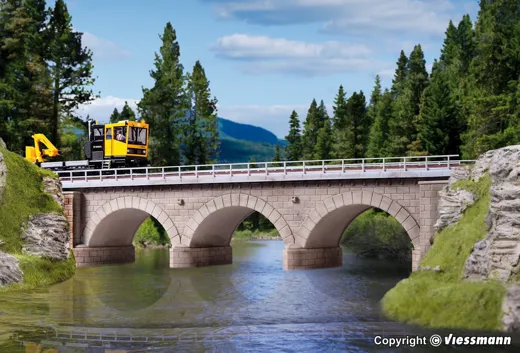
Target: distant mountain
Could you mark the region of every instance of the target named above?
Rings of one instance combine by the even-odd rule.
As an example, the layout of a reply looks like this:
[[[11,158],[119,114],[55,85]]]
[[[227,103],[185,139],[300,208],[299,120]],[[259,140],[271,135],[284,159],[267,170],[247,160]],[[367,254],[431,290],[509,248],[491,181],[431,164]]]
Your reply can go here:
[[[271,132],[263,128],[247,124],[239,123],[223,118],[218,118],[220,138],[228,138],[253,142],[266,143],[275,145],[278,140],[278,138]]]
[[[221,142],[219,159],[218,163],[237,163],[248,162],[251,158],[258,162],[271,161],[274,156],[276,143],[280,143],[281,148],[288,145],[287,141],[277,138],[277,136],[268,130],[260,127],[247,124],[239,123],[223,118],[219,117],[218,122],[219,134]],[[79,135],[82,134],[81,130],[73,128],[74,132]],[[153,127],[150,127],[150,133],[153,134]]]

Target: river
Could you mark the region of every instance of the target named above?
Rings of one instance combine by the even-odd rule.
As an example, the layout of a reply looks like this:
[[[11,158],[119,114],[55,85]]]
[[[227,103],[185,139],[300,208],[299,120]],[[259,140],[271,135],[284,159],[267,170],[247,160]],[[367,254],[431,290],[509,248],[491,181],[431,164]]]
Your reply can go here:
[[[360,259],[344,249],[343,268],[297,271],[282,271],[283,242],[279,241],[246,241],[233,244],[234,265],[172,270],[168,267],[169,249],[138,250],[134,264],[100,266],[79,269],[73,278],[50,288],[29,293],[0,293],[0,353],[29,352],[36,343],[47,349],[53,346],[57,349],[43,352],[213,352],[406,352],[440,352],[445,350],[427,345],[392,348],[374,343],[374,336],[393,337],[409,336],[429,338],[434,333],[459,335],[472,333],[449,330],[434,330],[393,322],[385,318],[380,312],[379,301],[396,283],[409,275],[408,268],[381,260]],[[516,346],[505,349],[485,347],[458,347],[450,350],[458,352],[477,352],[520,351],[516,336],[514,342]]]

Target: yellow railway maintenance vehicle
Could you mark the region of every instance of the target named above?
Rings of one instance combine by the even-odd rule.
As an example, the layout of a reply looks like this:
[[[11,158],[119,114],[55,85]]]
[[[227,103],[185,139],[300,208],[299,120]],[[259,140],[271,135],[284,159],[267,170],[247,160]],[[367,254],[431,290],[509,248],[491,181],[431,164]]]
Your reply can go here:
[[[86,160],[76,161],[49,161],[53,158],[57,157],[61,154],[44,135],[40,134],[33,135],[35,142],[35,147],[26,146],[26,159],[34,163],[37,163],[41,168],[55,170],[84,169],[107,169],[116,168],[139,167],[148,165],[149,126],[144,120],[140,121],[120,121],[116,123],[102,124],[90,120],[88,123],[88,140],[84,146],[84,151]],[[40,142],[47,146],[47,150],[41,150]]]

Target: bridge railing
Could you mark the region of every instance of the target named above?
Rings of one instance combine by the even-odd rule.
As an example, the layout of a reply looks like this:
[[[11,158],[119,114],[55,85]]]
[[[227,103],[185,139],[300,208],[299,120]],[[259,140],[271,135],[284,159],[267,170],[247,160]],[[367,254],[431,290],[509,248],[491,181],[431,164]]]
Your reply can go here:
[[[56,171],[62,181],[116,180],[120,178],[157,178],[210,177],[242,175],[255,175],[288,174],[298,173],[302,174],[313,173],[355,173],[374,172],[425,171],[443,169],[450,169],[463,164],[474,163],[474,160],[459,160],[457,155],[441,155],[437,156],[418,156],[348,159],[315,160],[295,161],[267,162],[241,163],[225,163],[205,165],[195,165],[152,167],[104,169]]]

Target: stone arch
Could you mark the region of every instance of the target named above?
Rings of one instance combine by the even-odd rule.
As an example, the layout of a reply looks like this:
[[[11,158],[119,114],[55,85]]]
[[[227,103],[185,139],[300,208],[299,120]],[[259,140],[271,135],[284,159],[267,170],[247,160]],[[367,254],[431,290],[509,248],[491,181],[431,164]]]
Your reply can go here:
[[[316,208],[311,211],[299,228],[295,240],[298,245],[304,248],[321,248],[338,246],[343,232],[354,219],[365,211],[373,207],[378,208],[388,213],[398,220],[408,234],[415,250],[419,250],[419,236],[420,228],[418,223],[405,207],[401,205],[397,201],[378,193],[367,191],[349,191],[329,198],[317,204]]]
[[[290,227],[284,218],[270,203],[256,196],[246,194],[226,194],[215,198],[207,202],[194,213],[187,222],[181,240],[182,245],[190,247],[204,247],[229,246],[233,233],[243,220],[256,211],[260,213],[270,220],[277,230],[286,246],[294,243],[294,238]]]
[[[118,246],[131,245],[133,236],[141,224],[147,217],[152,216],[157,219],[166,231],[172,245],[178,241],[179,233],[172,220],[162,208],[151,201],[140,197],[119,197],[105,203],[92,213],[85,227],[82,238],[82,243],[89,247],[110,246]],[[127,235],[132,233],[132,238]],[[118,232],[113,232],[115,228]]]

